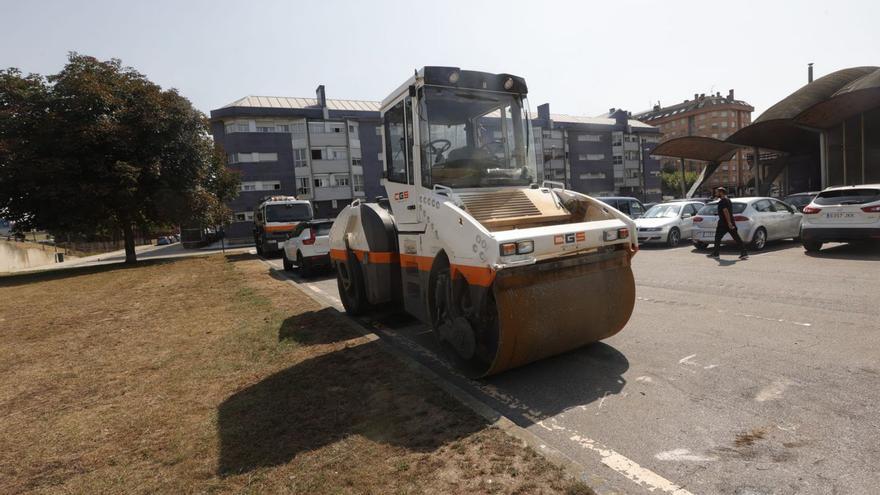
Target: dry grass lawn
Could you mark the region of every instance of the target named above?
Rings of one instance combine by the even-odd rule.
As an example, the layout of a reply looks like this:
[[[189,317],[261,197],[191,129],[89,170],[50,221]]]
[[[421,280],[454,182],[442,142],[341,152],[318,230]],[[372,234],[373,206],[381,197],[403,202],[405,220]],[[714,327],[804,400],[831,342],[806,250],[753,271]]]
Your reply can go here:
[[[214,257],[142,264],[134,269],[116,266],[0,278],[0,493],[189,493],[194,492],[307,493],[592,493],[584,484],[567,480],[562,471],[501,431],[487,426],[485,422],[382,350],[380,345],[354,333],[333,310],[323,309],[292,286],[271,277],[263,264],[247,256]]]

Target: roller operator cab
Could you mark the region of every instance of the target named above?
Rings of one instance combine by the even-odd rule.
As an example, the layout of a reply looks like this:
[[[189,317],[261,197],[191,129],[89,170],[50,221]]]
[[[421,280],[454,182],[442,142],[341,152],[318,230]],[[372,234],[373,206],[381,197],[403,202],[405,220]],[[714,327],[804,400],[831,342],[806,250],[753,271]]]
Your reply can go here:
[[[609,337],[621,330],[631,315],[636,295],[630,261],[637,249],[634,222],[605,203],[550,182],[538,183],[524,80],[518,76],[462,70],[450,67],[424,67],[382,102],[385,172],[383,182],[389,197],[374,203],[356,200],[339,214],[330,232],[331,256],[345,310],[354,315],[380,304],[395,305],[430,325],[446,353],[458,368],[473,377],[490,375]]]

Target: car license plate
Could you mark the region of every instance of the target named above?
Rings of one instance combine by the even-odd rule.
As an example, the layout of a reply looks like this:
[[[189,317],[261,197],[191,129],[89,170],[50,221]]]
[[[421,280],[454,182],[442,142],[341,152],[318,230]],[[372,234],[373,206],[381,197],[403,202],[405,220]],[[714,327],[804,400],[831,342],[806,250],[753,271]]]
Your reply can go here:
[[[714,238],[714,232],[702,232],[701,235],[702,238]]]
[[[855,214],[851,212],[829,212],[825,213],[825,219],[845,219],[854,218]]]

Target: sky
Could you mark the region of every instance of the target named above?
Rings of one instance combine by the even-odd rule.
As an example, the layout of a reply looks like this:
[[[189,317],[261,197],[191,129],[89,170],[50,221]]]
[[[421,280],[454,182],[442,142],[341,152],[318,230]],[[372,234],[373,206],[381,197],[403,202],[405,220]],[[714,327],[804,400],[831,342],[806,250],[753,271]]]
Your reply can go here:
[[[734,92],[757,109],[754,117],[807,82],[807,62],[814,62],[816,77],[851,66],[880,65],[880,2],[875,0],[797,1],[556,1],[419,0],[205,1],[78,1],[0,0],[0,68],[16,67],[25,72],[51,74],[60,71],[70,50],[104,59],[119,58],[165,88],[176,88],[205,113],[248,95],[314,97],[316,86],[325,84],[328,98],[381,100],[408,78],[418,66],[441,65],[520,75],[527,80],[531,108],[549,101],[552,113],[595,116],[615,107],[637,113],[659,102],[668,106],[693,97],[694,93]]]

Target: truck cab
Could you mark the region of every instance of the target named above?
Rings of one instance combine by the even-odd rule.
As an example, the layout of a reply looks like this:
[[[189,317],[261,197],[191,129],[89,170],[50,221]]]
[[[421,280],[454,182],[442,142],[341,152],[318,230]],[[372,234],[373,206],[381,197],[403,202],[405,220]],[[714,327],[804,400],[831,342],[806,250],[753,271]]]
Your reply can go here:
[[[297,199],[293,196],[270,196],[264,198],[254,209],[254,225],[253,234],[257,253],[261,255],[268,255],[280,252],[284,243],[300,222],[313,219],[313,210],[309,201]]]

